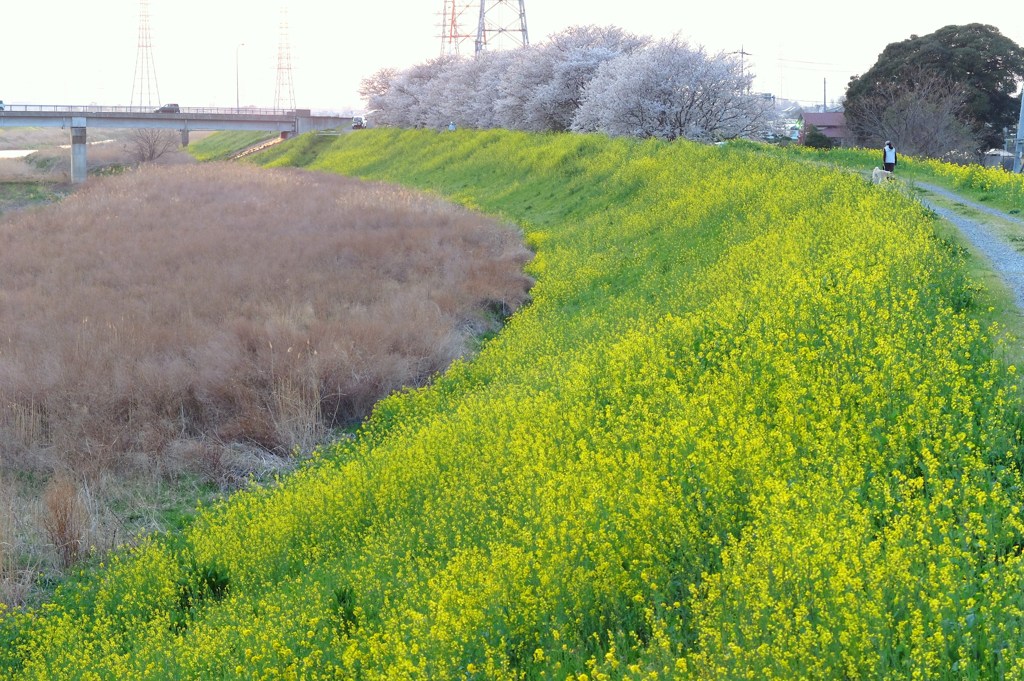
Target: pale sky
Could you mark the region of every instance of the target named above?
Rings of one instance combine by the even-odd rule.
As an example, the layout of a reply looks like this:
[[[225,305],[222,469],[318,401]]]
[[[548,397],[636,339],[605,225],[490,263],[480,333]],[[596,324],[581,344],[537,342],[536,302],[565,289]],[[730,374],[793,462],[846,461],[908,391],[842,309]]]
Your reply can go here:
[[[241,105],[274,106],[282,13],[285,6],[296,107],[344,112],[363,108],[357,93],[360,80],[386,65],[403,69],[441,54],[440,19],[445,0],[347,0],[149,0],[152,51],[160,100],[187,106],[234,106],[237,98]],[[658,38],[676,35],[713,53],[745,51],[744,64],[756,74],[755,89],[808,104],[840,99],[850,76],[870,69],[887,44],[929,33],[949,24],[985,23],[995,26],[1002,34],[1024,46],[1024,17],[1019,0],[934,0],[864,0],[830,5],[843,14],[828,18],[813,11],[823,5],[748,0],[687,2],[680,0],[524,0],[531,45],[542,43],[551,35],[575,25],[617,26],[629,32]],[[139,38],[139,0],[102,0],[98,2],[10,0],[0,11],[0,99],[8,103],[131,105]]]

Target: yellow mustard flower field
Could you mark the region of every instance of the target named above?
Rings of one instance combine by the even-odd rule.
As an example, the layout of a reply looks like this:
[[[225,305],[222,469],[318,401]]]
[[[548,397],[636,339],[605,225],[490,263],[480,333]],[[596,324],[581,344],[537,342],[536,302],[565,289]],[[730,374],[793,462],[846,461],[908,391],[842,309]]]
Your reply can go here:
[[[1022,408],[1017,371],[1004,357],[1008,337],[990,323],[986,294],[967,278],[959,249],[936,237],[932,216],[898,189],[871,185],[860,176],[742,147],[490,131],[445,133],[376,129],[335,138],[299,137],[262,156],[267,165],[295,165],[405,184],[440,194],[518,225],[532,249],[533,298],[474,358],[458,362],[426,388],[393,395],[380,403],[355,437],[324,449],[297,473],[205,509],[182,534],[150,537],[67,583],[41,608],[0,614],[0,677],[15,679],[983,679],[1024,677],[1024,550]]]
[[[897,177],[914,181],[934,182],[953,190],[966,193],[970,197],[1013,215],[1024,213],[1024,177],[1006,171],[999,167],[985,167],[976,163],[961,165],[928,158],[900,155],[897,167]],[[762,153],[777,153],[818,163],[857,171],[865,175],[881,163],[881,151],[876,149],[854,148],[837,148],[822,150],[796,145],[780,148],[774,148],[750,142],[732,142],[736,144],[756,145]]]

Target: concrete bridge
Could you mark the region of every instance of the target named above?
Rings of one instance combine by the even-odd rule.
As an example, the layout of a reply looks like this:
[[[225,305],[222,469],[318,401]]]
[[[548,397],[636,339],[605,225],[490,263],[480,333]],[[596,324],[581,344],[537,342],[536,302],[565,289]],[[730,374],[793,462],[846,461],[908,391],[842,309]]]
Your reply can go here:
[[[69,130],[71,139],[72,171],[72,183],[85,182],[87,171],[87,127],[128,129],[132,128],[180,130],[182,146],[189,145],[189,131],[238,130],[279,132],[285,137],[307,132],[339,128],[351,124],[352,117],[315,116],[307,109],[283,110],[268,109],[200,108],[181,108],[174,112],[155,111],[146,107],[19,105],[5,105],[0,112],[0,127],[58,127]]]

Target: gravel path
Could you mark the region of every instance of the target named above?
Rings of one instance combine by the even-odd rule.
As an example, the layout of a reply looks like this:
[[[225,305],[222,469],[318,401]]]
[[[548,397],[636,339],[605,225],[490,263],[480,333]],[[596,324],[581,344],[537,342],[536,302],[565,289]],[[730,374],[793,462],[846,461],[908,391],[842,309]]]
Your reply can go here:
[[[983,222],[963,216],[951,210],[936,205],[925,198],[920,198],[922,203],[945,219],[953,223],[976,248],[988,258],[993,268],[1006,283],[1013,293],[1018,308],[1024,311],[1024,255],[1016,250],[1014,246],[995,233]],[[1021,226],[1024,231],[1024,221],[1018,218],[985,205],[973,202],[943,188],[926,183],[916,182],[917,186],[931,193],[943,196],[978,211],[998,217]]]

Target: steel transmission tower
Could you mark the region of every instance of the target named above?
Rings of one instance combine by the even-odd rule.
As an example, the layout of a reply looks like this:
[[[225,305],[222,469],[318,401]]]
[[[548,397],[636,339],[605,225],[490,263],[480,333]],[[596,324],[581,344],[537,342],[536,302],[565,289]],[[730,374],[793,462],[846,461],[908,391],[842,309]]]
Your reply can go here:
[[[287,10],[282,10],[282,16],[280,26],[276,84],[275,91],[275,102],[274,106],[276,109],[291,110],[295,109],[295,99],[292,75],[291,53],[288,32]]]
[[[149,20],[149,0],[140,0],[138,41],[137,56],[130,103],[133,106],[145,107],[160,106],[160,99],[156,73],[152,50],[152,44]]]
[[[474,1],[460,0],[444,0],[444,8],[442,12],[441,56],[449,55],[458,56],[461,52],[461,44],[467,41],[476,40],[476,31],[468,29],[476,19],[478,3]]]
[[[461,51],[461,44],[469,40],[474,40],[474,54],[486,50],[510,46],[521,47],[529,45],[528,38],[524,0],[445,0],[442,14],[441,55],[459,55]],[[474,29],[471,22],[475,23]]]
[[[480,0],[479,18],[475,48],[476,53],[491,48],[499,48],[507,46],[518,47],[525,47],[529,45],[524,0]]]

